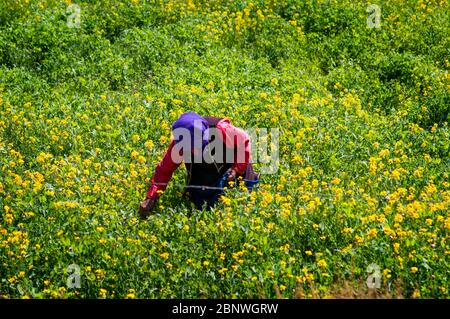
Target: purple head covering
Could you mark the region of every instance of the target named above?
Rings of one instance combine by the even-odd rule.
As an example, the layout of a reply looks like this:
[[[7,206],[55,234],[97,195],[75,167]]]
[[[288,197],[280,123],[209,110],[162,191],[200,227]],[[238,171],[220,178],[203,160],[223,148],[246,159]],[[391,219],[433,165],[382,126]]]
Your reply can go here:
[[[172,125],[172,130],[179,128],[184,128],[188,130],[190,134],[191,142],[192,149],[196,144],[200,145],[201,143],[203,149],[209,142],[209,126],[207,121],[201,116],[194,112],[183,113]],[[180,142],[184,138],[181,134],[180,136],[173,136],[176,143]]]

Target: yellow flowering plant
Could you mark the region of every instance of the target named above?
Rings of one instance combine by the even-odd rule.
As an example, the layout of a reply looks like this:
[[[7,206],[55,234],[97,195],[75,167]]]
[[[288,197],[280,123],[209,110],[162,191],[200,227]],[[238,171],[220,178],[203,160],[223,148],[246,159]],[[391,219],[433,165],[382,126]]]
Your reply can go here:
[[[366,3],[355,1],[200,1],[194,0],[138,1],[105,0],[81,2],[80,26],[65,23],[69,1],[31,0],[0,3],[0,284],[0,298],[250,298],[339,297],[336,287],[349,287],[367,297],[368,266],[377,265],[381,279],[376,294],[414,298],[448,298],[448,267],[450,255],[449,101],[450,83],[448,50],[444,43],[450,31],[449,1],[392,0],[381,5],[382,19],[380,28],[368,28]],[[229,118],[234,124],[247,128],[279,128],[278,171],[262,175],[259,189],[249,192],[239,183],[226,191],[211,211],[195,210],[182,196],[185,174],[181,166],[159,202],[155,214],[145,221],[139,219],[136,206],[145,194],[155,168],[171,140],[171,123],[186,111]],[[271,135],[252,141],[254,150],[274,143]],[[261,168],[270,154],[262,154],[254,167]]]

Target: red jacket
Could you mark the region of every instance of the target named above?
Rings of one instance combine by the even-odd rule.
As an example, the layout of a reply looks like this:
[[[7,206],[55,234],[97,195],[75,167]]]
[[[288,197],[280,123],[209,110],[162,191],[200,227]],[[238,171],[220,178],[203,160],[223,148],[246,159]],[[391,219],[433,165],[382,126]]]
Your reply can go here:
[[[232,167],[238,175],[242,175],[245,173],[247,166],[250,161],[251,147],[249,136],[245,131],[230,124],[230,120],[225,118],[220,120],[215,127],[222,133],[221,137],[227,148],[232,148],[236,146],[238,150],[244,148],[244,162],[239,162],[235,156],[235,162]],[[171,155],[175,142],[172,140],[162,160],[157,166],[151,181],[151,185],[147,193],[147,198],[156,199],[165,190],[168,183],[171,179],[174,172],[182,162],[179,160],[174,161]]]

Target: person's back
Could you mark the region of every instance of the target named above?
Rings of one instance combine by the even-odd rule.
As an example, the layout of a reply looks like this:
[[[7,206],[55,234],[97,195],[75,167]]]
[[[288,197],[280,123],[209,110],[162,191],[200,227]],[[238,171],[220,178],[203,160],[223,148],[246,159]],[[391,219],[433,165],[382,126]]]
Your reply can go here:
[[[202,208],[205,203],[208,208],[214,205],[223,189],[224,182],[235,179],[239,176],[244,176],[250,163],[251,146],[248,134],[240,128],[234,127],[228,119],[209,116],[204,118],[192,112],[182,114],[172,125],[174,139],[171,142],[163,158],[156,168],[151,185],[147,193],[146,200],[140,204],[140,212],[143,217],[149,214],[157,200],[165,189],[174,172],[183,160],[187,171],[186,188],[187,193],[198,209]]]

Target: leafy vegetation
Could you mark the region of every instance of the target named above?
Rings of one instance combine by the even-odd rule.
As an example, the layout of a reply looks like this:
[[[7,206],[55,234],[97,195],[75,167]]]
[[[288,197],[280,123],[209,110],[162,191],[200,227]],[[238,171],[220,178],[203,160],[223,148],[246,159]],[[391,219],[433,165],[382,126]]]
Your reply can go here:
[[[80,25],[70,27],[67,22],[75,20],[70,1],[38,0],[7,0],[0,3],[0,296],[12,298],[188,298],[335,297],[345,285],[366,294],[367,267],[375,263],[380,269],[381,285],[378,291],[389,296],[448,298],[450,247],[449,121],[450,101],[450,13],[448,0],[380,0],[381,22],[380,28],[368,28],[369,2],[345,0],[265,1],[190,0],[76,1],[80,9]],[[231,118],[233,124],[245,128],[280,128],[278,172],[264,175],[258,191],[250,193],[238,188],[230,189],[212,211],[196,211],[185,199],[180,201],[185,172],[180,168],[159,203],[158,211],[146,221],[138,220],[137,208],[155,168],[169,144],[171,123],[186,111]],[[80,266],[81,288],[71,288],[66,285],[72,264]]]

